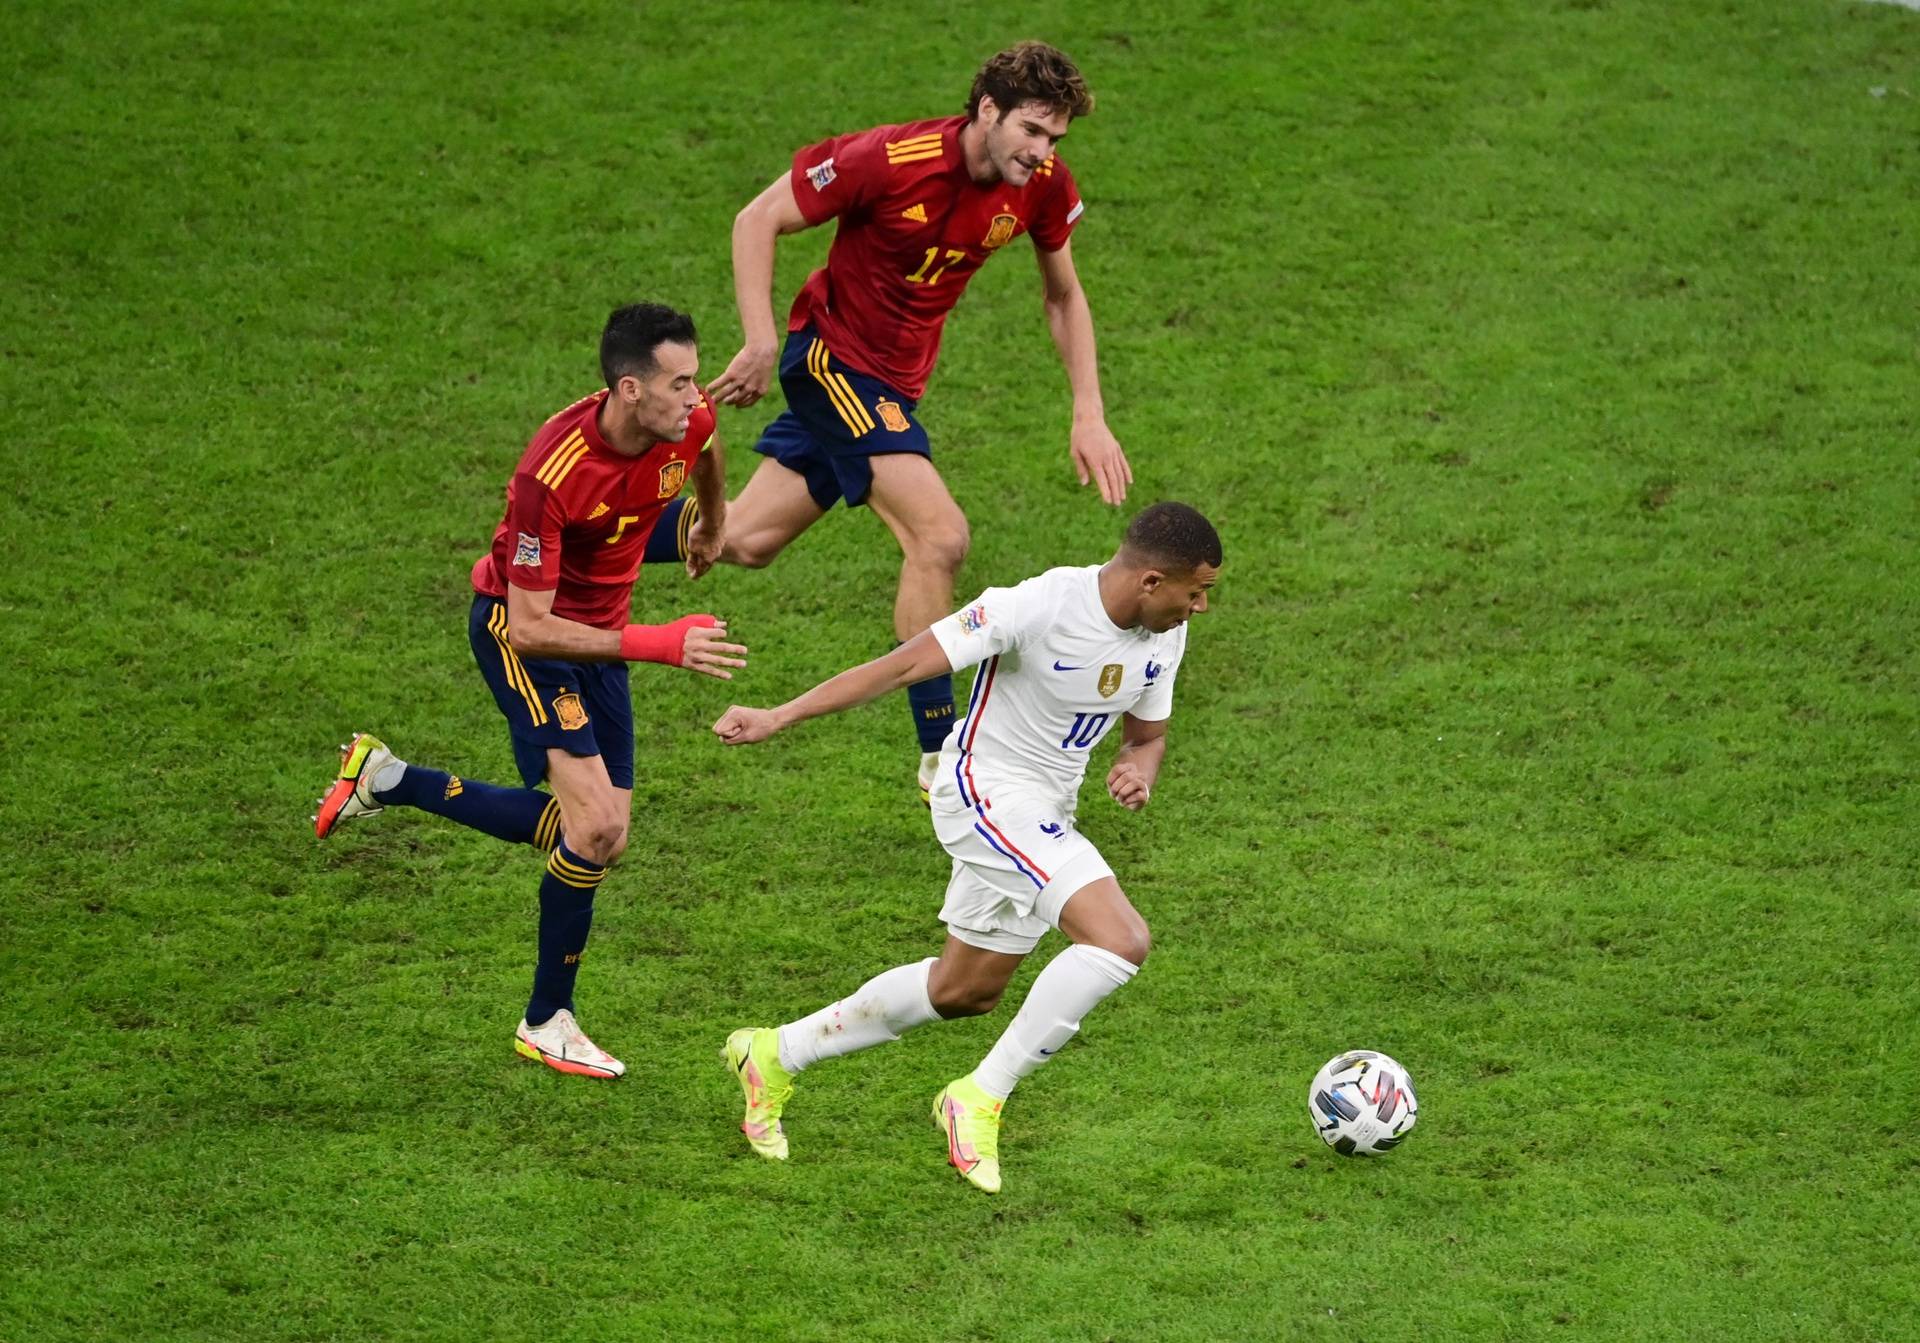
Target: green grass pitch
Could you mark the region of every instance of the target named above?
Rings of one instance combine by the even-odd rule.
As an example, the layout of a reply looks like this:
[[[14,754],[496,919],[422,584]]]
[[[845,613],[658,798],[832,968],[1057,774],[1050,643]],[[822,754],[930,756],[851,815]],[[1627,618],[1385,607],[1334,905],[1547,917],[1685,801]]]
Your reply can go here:
[[[13,7],[0,53],[0,402],[7,452],[0,656],[0,1339],[19,1340],[621,1339],[946,1340],[1425,1339],[1912,1340],[1920,1337],[1920,791],[1920,13],[1841,0],[913,5],[47,3]],[[727,243],[731,215],[811,138],[957,108],[981,59],[1025,35],[1072,52],[1100,99],[1065,147],[1089,203],[1074,249],[1095,310],[1110,419],[1138,473],[1133,500],[1188,499],[1219,521],[1228,556],[1214,611],[1197,622],[1161,786],[1137,818],[1090,794],[1081,815],[1156,932],[1151,961],[1008,1106],[1005,1194],[985,1199],[950,1177],[925,1106],[988,1046],[1011,1012],[928,1030],[803,1077],[783,1169],[750,1155],[717,1053],[728,1027],[794,1017],[935,946],[945,865],[908,790],[907,713],[888,702],[734,753],[705,734],[732,696],[767,704],[886,644],[896,552],[872,516],[833,514],[768,571],[642,575],[641,615],[719,610],[754,649],[735,688],[643,668],[634,842],[604,890],[580,997],[586,1025],[632,1067],[617,1087],[560,1077],[509,1052],[531,960],[537,860],[432,818],[391,813],[317,846],[305,821],[346,731],[376,728],[411,758],[506,780],[506,739],[464,646],[465,573],[496,522],[507,471],[542,418],[596,386],[593,344],[611,306],[653,296],[695,312],[709,375],[737,348]],[[963,589],[1104,557],[1124,520],[1071,480],[1065,391],[1028,261],[989,265],[955,315],[924,415],[975,535]],[[1337,1159],[1309,1131],[1303,1087],[1324,1058],[1354,1045],[1395,1053],[1420,1085],[1420,1127],[1383,1161]],[[721,418],[736,488],[777,400]],[[782,246],[779,311],[828,240],[817,231]]]

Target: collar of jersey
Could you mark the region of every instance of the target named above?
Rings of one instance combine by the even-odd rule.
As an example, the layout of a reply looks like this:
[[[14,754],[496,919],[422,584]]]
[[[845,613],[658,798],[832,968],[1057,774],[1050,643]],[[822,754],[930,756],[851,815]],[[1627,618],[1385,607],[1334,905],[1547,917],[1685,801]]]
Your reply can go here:
[[[603,453],[617,453],[604,437],[598,426],[599,415],[611,393],[609,389],[603,389],[595,398],[581,422],[580,427],[581,432],[590,449]]]

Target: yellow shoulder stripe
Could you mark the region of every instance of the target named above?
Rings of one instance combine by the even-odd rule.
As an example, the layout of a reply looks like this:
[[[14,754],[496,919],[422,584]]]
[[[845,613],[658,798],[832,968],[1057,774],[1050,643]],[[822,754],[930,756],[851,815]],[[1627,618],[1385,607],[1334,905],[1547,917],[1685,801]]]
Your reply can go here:
[[[942,138],[943,133],[937,131],[896,141],[886,141],[886,147],[889,152],[902,149],[923,147],[930,143],[938,143]]]
[[[550,489],[557,488],[575,464],[588,451],[588,445],[577,428],[569,434],[546,460],[536,473],[536,478]]]

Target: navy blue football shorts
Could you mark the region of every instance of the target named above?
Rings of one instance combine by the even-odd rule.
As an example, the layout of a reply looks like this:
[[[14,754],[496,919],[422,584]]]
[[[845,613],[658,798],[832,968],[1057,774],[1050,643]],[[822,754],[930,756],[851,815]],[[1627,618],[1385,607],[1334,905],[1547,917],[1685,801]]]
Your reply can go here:
[[[788,334],[778,371],[788,408],[765,428],[755,450],[803,476],[813,500],[825,511],[842,499],[852,508],[864,504],[872,485],[871,457],[908,452],[932,458],[927,434],[913,413],[917,404],[883,381],[848,366],[831,353],[812,326]]]
[[[507,609],[505,601],[477,593],[470,612],[469,636],[476,662],[509,726],[515,761],[525,786],[532,789],[547,776],[547,749],[558,748],[576,756],[601,756],[615,788],[633,788],[634,735],[628,664],[621,662],[582,662],[521,658],[507,639]]]

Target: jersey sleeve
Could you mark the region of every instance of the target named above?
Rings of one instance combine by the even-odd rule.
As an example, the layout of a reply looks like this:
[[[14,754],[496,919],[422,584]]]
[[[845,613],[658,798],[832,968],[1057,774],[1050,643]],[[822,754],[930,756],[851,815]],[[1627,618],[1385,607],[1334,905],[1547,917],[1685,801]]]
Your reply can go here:
[[[1158,672],[1152,677],[1147,691],[1128,713],[1131,717],[1144,721],[1164,721],[1172,715],[1174,685],[1178,669],[1184,657],[1187,630],[1184,625],[1180,627],[1178,640]]]
[[[1042,202],[1028,230],[1037,249],[1044,252],[1055,252],[1066,244],[1085,208],[1076,183],[1064,162],[1056,158],[1051,189]]]
[[[1023,615],[1030,613],[1032,595],[1026,583],[1014,588],[989,588],[962,609],[930,626],[955,671],[972,666],[1017,647],[1021,640]]]
[[[884,191],[889,167],[884,147],[885,138],[892,128],[883,127],[834,137],[799,150],[794,156],[789,178],[796,201],[808,225],[816,225],[870,203]]]
[[[562,531],[567,520],[566,509],[559,496],[530,472],[519,472],[511,482],[506,522],[509,543],[506,582],[529,591],[552,591],[559,585]]]

